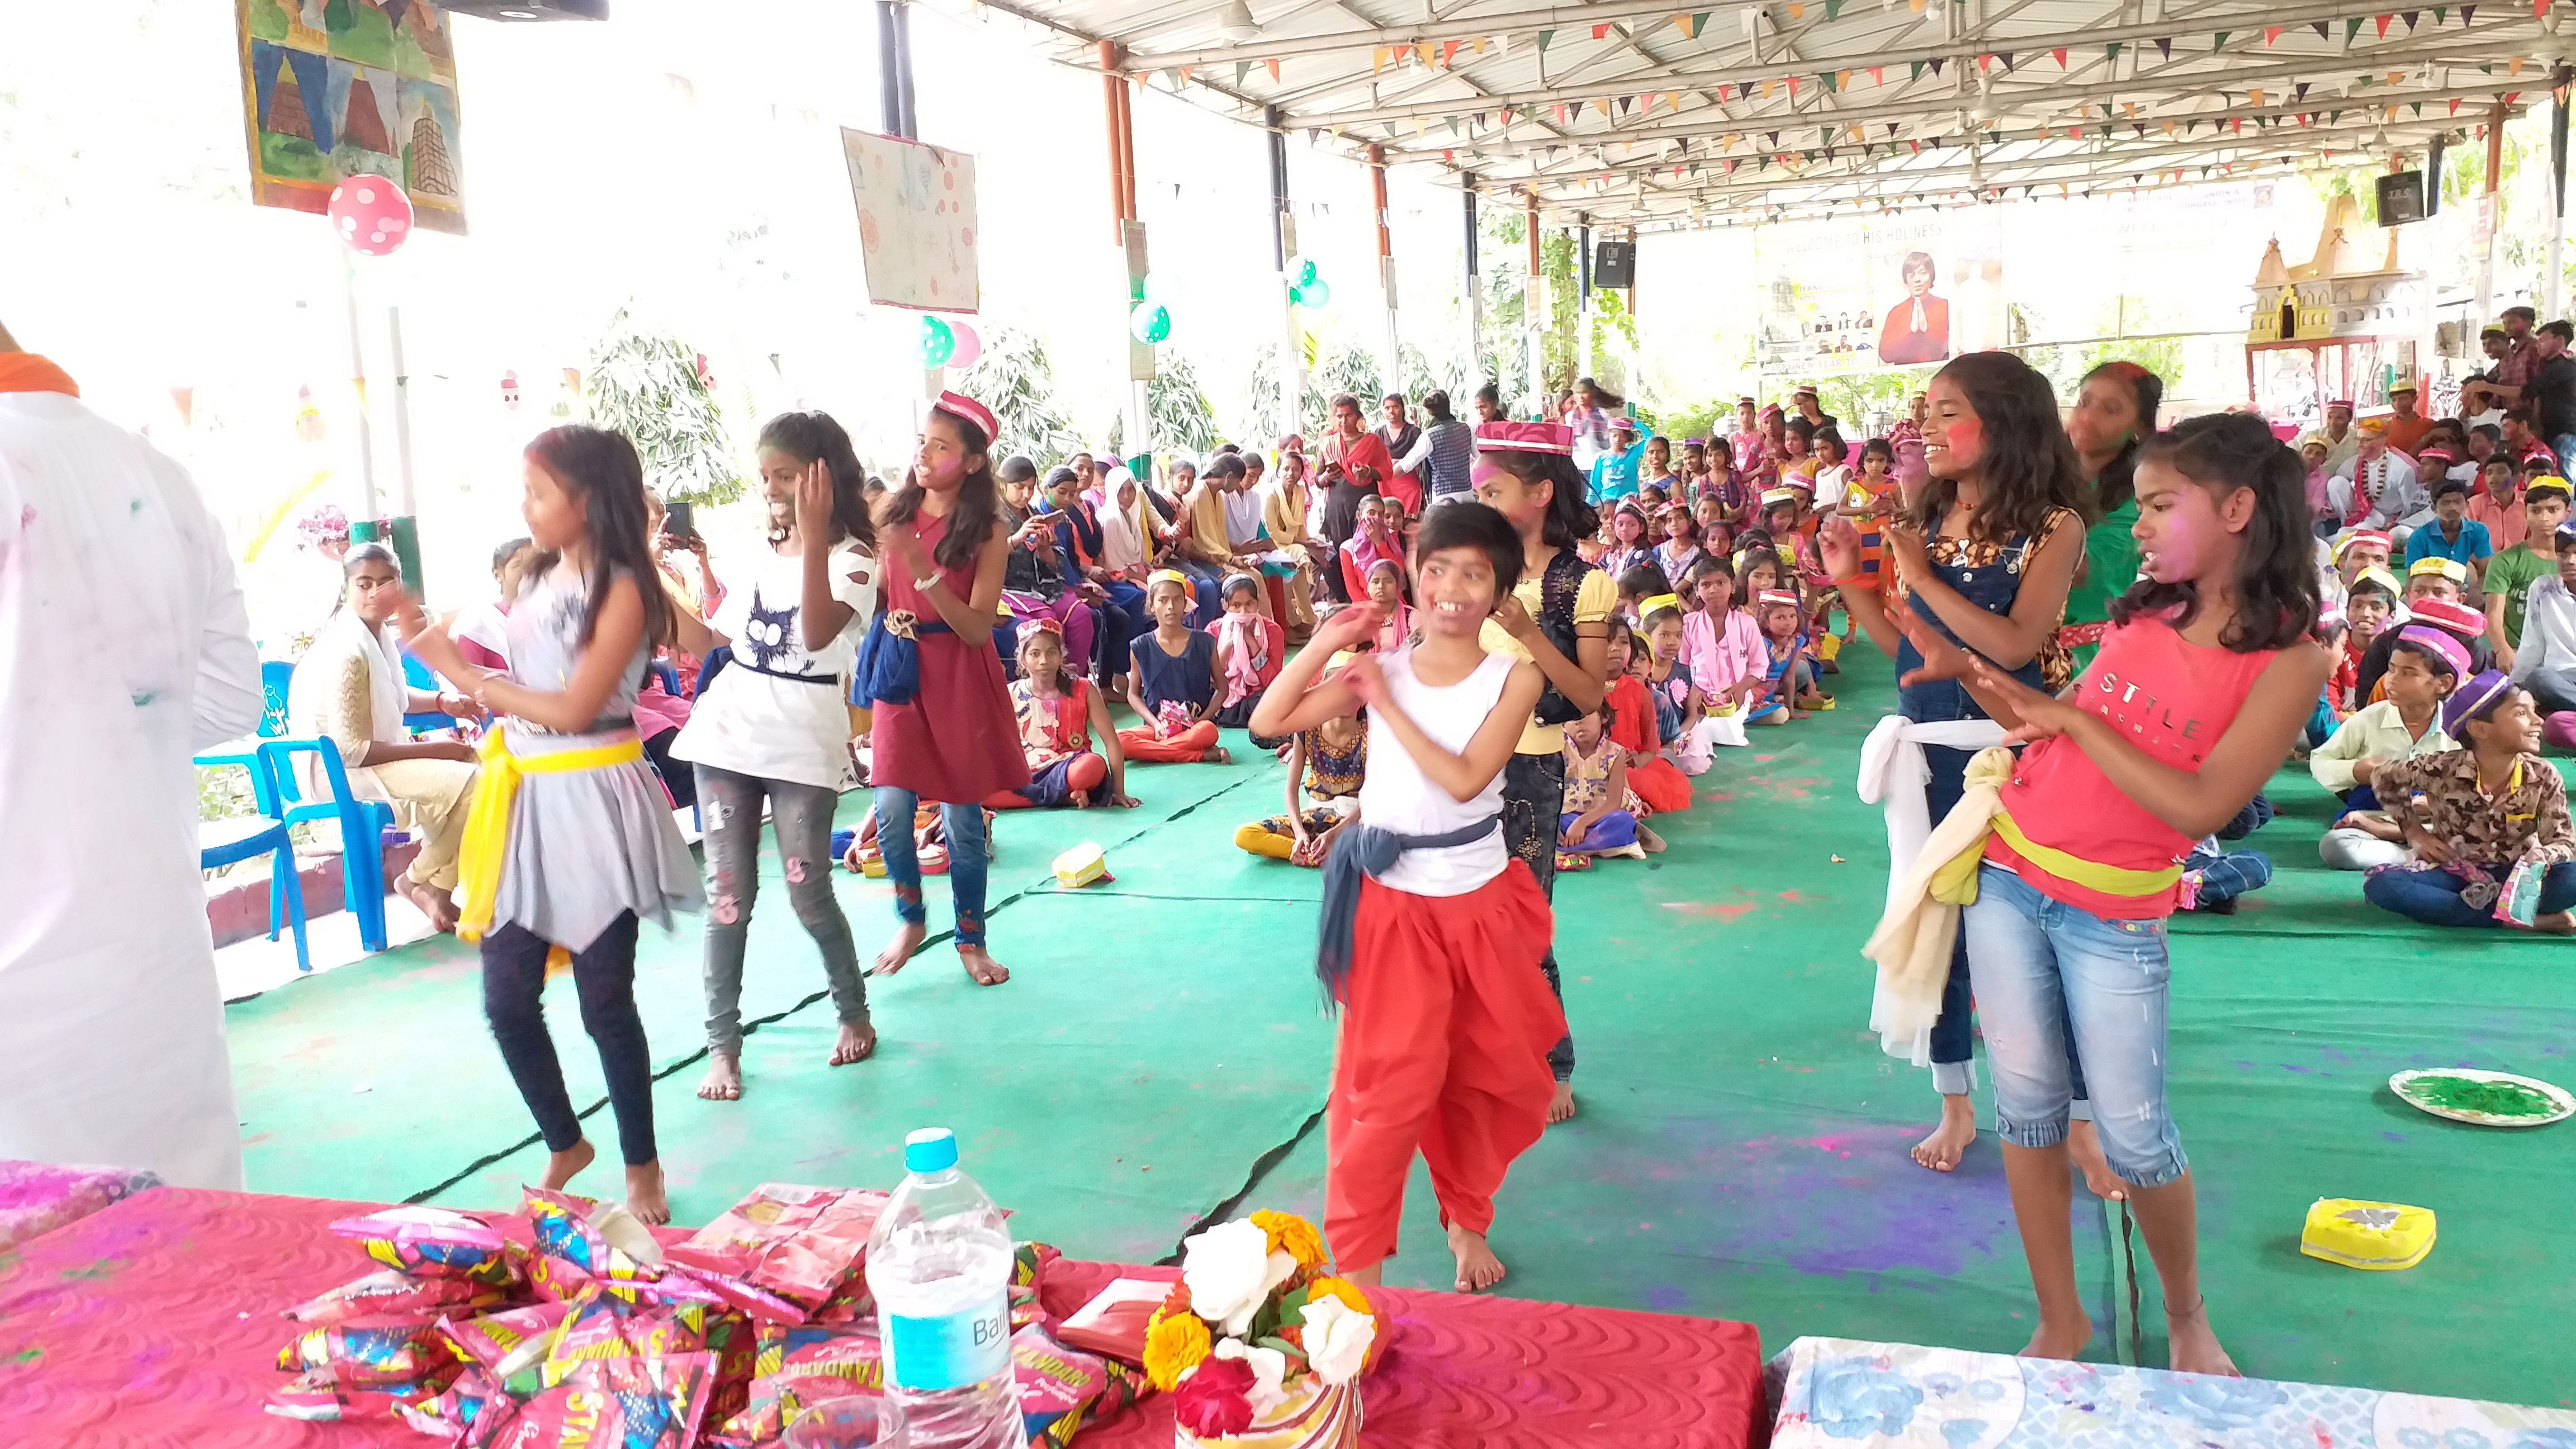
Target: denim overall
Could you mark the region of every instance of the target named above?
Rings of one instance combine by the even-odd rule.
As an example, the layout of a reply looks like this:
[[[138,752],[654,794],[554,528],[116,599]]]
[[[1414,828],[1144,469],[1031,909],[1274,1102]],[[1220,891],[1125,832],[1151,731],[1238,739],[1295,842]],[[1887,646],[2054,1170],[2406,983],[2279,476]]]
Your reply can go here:
[[[1955,938],[1941,1012],[1929,1036],[1936,1089],[1944,1095],[1966,1095],[1974,1086],[1971,986],[1963,934]],[[2009,540],[1994,562],[1983,566],[1931,563],[1932,574],[1969,602],[1995,615],[2010,614],[2036,540],[2025,534]],[[1930,723],[1989,718],[1959,680],[1944,680],[1900,686],[1898,713],[1912,722]],[[1974,752],[1925,744],[1923,750],[1930,777],[1925,788],[1929,817],[1936,827],[1958,803],[1964,790],[1964,771]],[[1955,644],[1961,641],[1909,588],[1907,602],[1914,615]],[[1895,665],[1900,679],[1925,663],[1910,639],[1900,642]],[[2013,678],[2035,690],[2047,690],[2037,658],[2010,672]],[[2080,1103],[2085,1093],[2080,1067],[2074,1069],[2074,1094]]]

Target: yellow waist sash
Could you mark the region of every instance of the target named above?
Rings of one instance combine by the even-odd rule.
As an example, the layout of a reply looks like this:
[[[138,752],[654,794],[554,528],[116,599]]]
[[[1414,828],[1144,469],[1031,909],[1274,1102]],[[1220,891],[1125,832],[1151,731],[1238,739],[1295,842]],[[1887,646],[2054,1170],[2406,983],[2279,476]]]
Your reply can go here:
[[[2157,896],[2175,887],[2183,874],[2179,864],[2152,871],[2142,871],[2090,861],[2029,839],[2008,813],[1998,810],[1992,821],[1993,833],[2001,837],[2020,858],[2053,876],[2106,896],[2142,899]],[[1982,841],[1975,851],[1962,854],[1967,880],[1967,900],[1974,900],[1974,859],[1982,855]],[[1941,884],[1949,885],[1961,861],[1944,870]]]
[[[457,930],[458,937],[472,943],[491,927],[515,798],[523,775],[574,772],[614,767],[644,758],[641,738],[630,738],[611,744],[526,757],[515,756],[507,749],[504,730],[496,724],[485,736],[479,748],[481,773],[469,810],[460,847],[459,868],[463,894]]]

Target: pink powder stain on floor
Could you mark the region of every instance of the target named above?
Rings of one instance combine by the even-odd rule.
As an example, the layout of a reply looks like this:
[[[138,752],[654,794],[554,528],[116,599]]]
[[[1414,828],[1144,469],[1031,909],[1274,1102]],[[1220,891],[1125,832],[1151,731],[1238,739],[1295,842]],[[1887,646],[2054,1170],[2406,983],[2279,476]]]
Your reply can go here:
[[[1752,903],[1729,904],[1718,904],[1691,902],[1666,902],[1663,908],[1689,915],[1712,916],[1729,923],[1739,920],[1755,908]]]
[[[1853,1143],[1863,1134],[1851,1133],[1838,1133],[1805,1140],[1807,1145],[1840,1158],[1850,1158],[1853,1154]]]
[[[1821,898],[1809,895],[1795,889],[1780,892],[1778,898],[1787,903],[1796,904],[1817,903]]]

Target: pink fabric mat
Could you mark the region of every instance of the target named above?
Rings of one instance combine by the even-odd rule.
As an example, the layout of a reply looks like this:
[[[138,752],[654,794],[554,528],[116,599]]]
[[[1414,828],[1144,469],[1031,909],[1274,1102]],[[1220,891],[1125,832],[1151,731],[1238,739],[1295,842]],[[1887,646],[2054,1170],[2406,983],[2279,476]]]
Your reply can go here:
[[[365,1256],[326,1225],[375,1205],[160,1187],[0,1254],[0,1439],[14,1446],[301,1446],[305,1449],[372,1449],[433,1443],[395,1422],[306,1425],[263,1413],[265,1394],[286,1380],[273,1358],[290,1334],[280,1312],[369,1271]],[[1395,1338],[1363,1390],[1368,1446],[1617,1446],[1621,1449],[1754,1449],[1765,1441],[1759,1338],[1750,1324],[1440,1293],[1384,1290]],[[1082,1449],[1165,1449],[1173,1435],[1167,1400],[1155,1397],[1077,1436]],[[1042,1295],[1050,1315],[1064,1316],[1116,1276],[1174,1278],[1178,1271],[1062,1260],[1051,1268]]]
[[[0,1250],[8,1249],[101,1210],[126,1197],[160,1185],[160,1179],[149,1171],[93,1166],[67,1166],[13,1160],[0,1162]]]

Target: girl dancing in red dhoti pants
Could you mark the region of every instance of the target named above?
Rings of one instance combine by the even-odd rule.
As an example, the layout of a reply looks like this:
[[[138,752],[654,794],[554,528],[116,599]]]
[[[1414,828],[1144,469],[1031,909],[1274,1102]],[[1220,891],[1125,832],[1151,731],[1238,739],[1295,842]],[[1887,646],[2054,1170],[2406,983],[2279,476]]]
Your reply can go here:
[[[1495,1193],[1513,1159],[1542,1135],[1554,1085],[1545,1054],[1564,1033],[1563,1015],[1537,966],[1552,932],[1549,907],[1528,870],[1510,855],[1499,829],[1501,775],[1543,686],[1536,666],[1482,648],[1479,627],[1518,580],[1523,547],[1509,521],[1486,505],[1465,501],[1431,511],[1415,544],[1418,641],[1386,658],[1362,653],[1329,679],[1319,679],[1326,660],[1373,637],[1380,621],[1373,605],[1337,613],[1271,685],[1251,717],[1254,734],[1287,736],[1367,707],[1370,763],[1358,818],[1338,833],[1326,869],[1318,970],[1330,998],[1346,1010],[1329,1102],[1325,1233],[1345,1278],[1374,1285],[1395,1248],[1405,1178],[1417,1147],[1427,1162],[1457,1265],[1456,1288],[1475,1292],[1499,1283],[1505,1271],[1487,1244]]]

